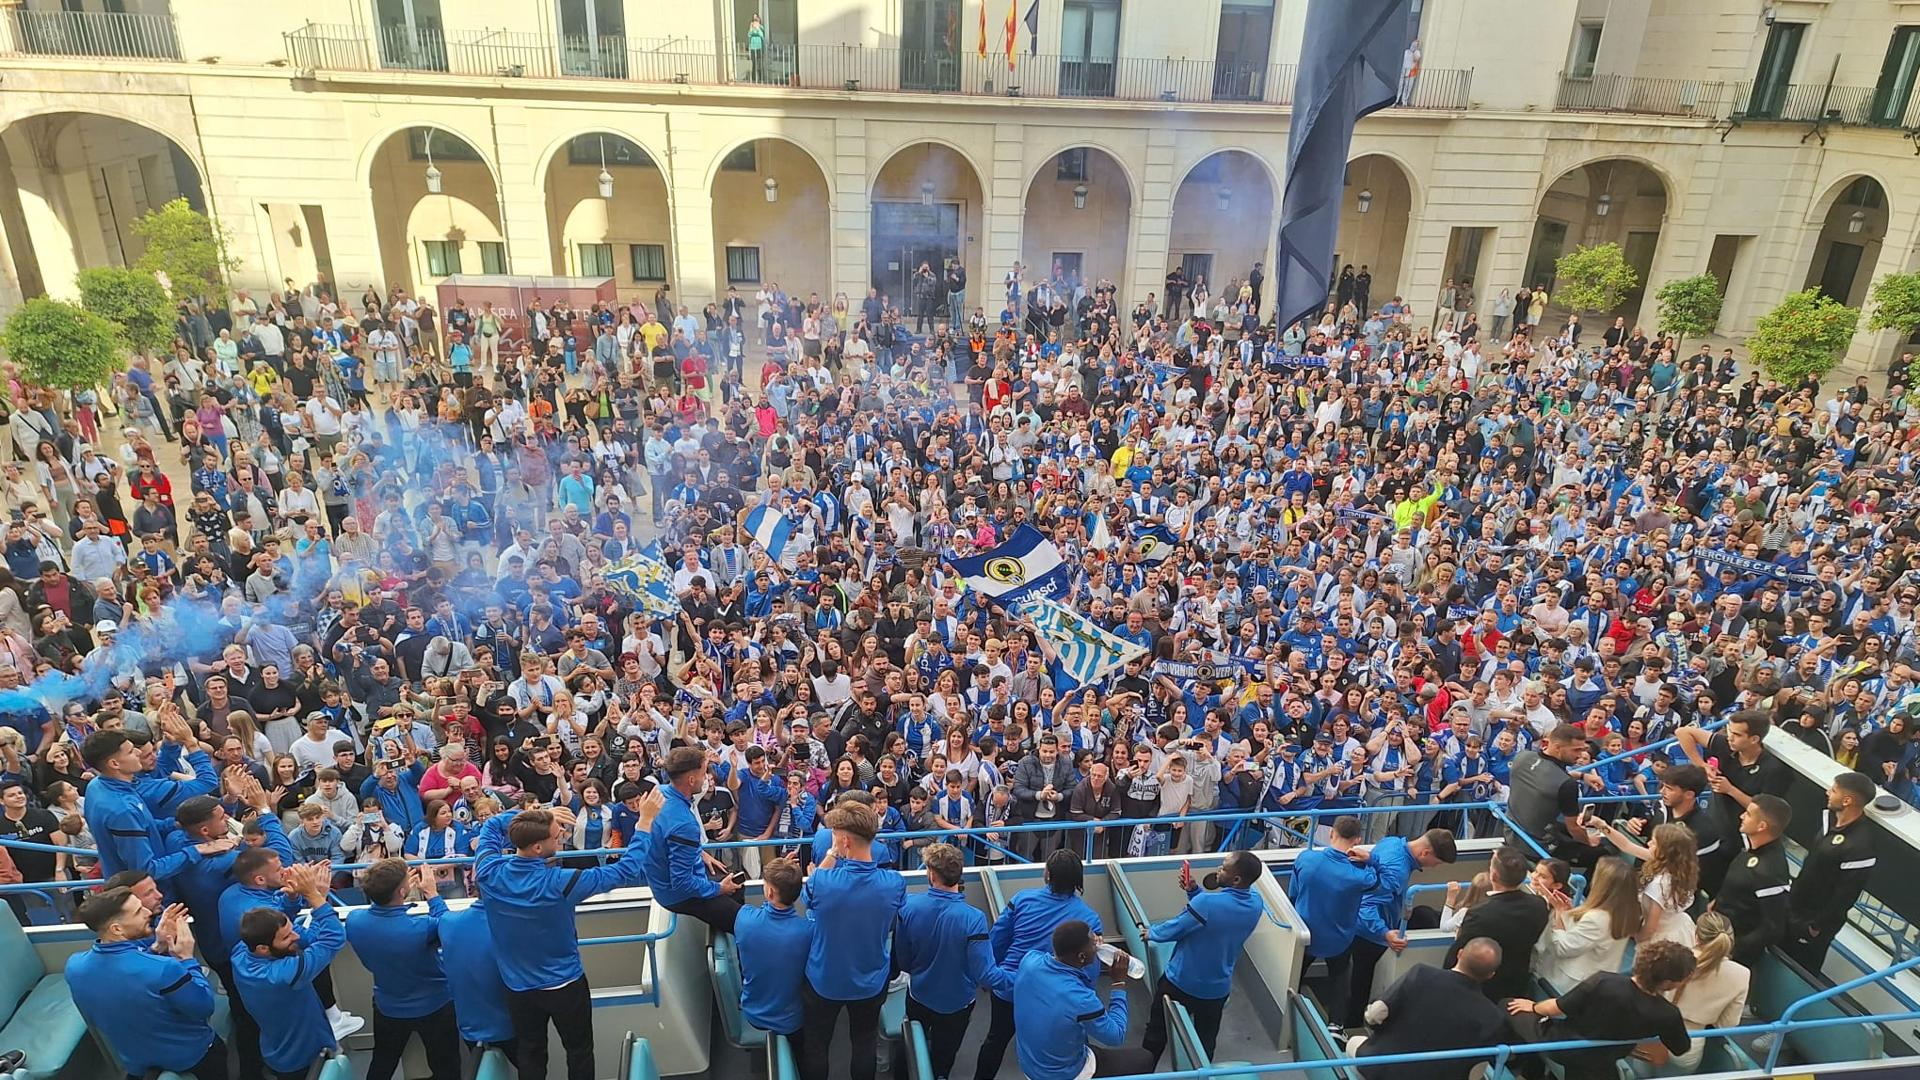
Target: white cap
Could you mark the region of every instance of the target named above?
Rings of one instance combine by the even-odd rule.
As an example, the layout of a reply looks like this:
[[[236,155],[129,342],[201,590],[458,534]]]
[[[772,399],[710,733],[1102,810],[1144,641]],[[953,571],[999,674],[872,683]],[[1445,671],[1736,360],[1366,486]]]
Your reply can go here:
[[[118,625],[114,620],[101,620],[94,625],[94,629],[97,634],[104,634],[115,633],[119,629]]]

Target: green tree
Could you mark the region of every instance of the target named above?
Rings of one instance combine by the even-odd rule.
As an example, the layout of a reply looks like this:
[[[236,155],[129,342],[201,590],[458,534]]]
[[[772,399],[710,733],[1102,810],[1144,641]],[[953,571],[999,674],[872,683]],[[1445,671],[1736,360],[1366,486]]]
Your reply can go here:
[[[1894,329],[1907,336],[1920,329],[1920,272],[1888,274],[1875,283],[1871,290],[1867,327],[1871,330]]]
[[[170,344],[173,338],[174,307],[164,288],[153,274],[142,270],[110,267],[82,270],[78,276],[81,304],[85,309],[110,321],[118,328],[125,345],[136,350],[158,350]]]
[[[1713,331],[1721,312],[1723,300],[1718,281],[1711,274],[1703,273],[1694,276],[1676,279],[1665,284],[1655,294],[1658,310],[1659,327],[1663,331],[1674,332],[1682,343],[1689,337],[1701,337]]]
[[[1751,356],[1775,381],[1790,385],[1822,377],[1836,365],[1840,353],[1848,346],[1859,320],[1858,311],[1830,298],[1817,289],[1808,289],[1785,296],[1778,306],[1760,318],[1746,344]]]
[[[229,238],[225,230],[179,198],[138,218],[131,227],[147,244],[138,266],[161,277],[168,283],[175,300],[194,299],[212,303],[224,302],[227,296],[226,277],[239,266],[227,253]]]
[[[124,352],[118,327],[107,319],[76,305],[44,297],[27,301],[0,326],[0,351],[19,365],[28,382],[57,389],[74,389],[101,385],[124,366]]]
[[[1557,286],[1554,296],[1572,311],[1611,312],[1619,303],[1621,298],[1639,283],[1638,274],[1626,260],[1621,247],[1613,242],[1591,246],[1580,246],[1558,257],[1555,266]]]

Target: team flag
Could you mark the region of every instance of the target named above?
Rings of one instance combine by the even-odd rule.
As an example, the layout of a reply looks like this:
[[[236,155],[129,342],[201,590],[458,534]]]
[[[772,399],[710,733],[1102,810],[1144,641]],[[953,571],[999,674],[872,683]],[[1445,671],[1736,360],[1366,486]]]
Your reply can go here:
[[[1142,562],[1149,565],[1157,565],[1165,561],[1173,555],[1179,541],[1171,529],[1163,525],[1149,526],[1136,526],[1133,531],[1134,550]]]
[[[1058,690],[1076,689],[1098,681],[1130,661],[1146,654],[1146,649],[1111,634],[1081,615],[1053,599],[1034,597],[1021,602],[1021,612],[1032,619],[1034,626],[1055,655],[1055,683]]]
[[[1070,583],[1068,568],[1056,545],[1031,525],[1021,525],[1002,543],[977,556],[953,558],[949,561],[965,580],[968,587],[977,591],[985,598],[1010,609],[1023,600],[1034,597],[1054,598],[1066,595]]]
[[[771,506],[764,505],[744,510],[741,516],[740,525],[753,541],[761,546],[775,563],[780,562],[787,544],[793,533],[793,524],[784,512]]]
[[[602,575],[610,590],[634,605],[639,610],[658,618],[674,619],[681,611],[681,606],[672,589],[672,572],[666,564],[657,541],[643,550],[633,552],[623,559],[608,566]]]

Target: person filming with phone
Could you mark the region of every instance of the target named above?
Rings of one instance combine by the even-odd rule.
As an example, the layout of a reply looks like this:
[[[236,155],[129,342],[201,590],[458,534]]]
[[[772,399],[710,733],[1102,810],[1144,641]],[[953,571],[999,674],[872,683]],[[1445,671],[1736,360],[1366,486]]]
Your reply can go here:
[[[744,899],[744,874],[731,874],[719,860],[703,851],[704,832],[695,804],[705,785],[709,768],[707,752],[695,747],[682,746],[670,751],[665,762],[664,804],[651,826],[652,845],[647,856],[647,877],[656,900],[670,910],[702,920],[715,929],[731,934]],[[721,875],[717,881],[708,871]]]

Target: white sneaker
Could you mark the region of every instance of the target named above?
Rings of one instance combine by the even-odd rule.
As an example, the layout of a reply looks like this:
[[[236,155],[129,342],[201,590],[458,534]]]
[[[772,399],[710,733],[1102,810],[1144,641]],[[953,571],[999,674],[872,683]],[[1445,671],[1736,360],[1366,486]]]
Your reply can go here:
[[[361,1030],[365,1025],[366,1021],[362,1017],[342,1011],[336,1018],[330,1018],[330,1026],[336,1042],[342,1040]]]

